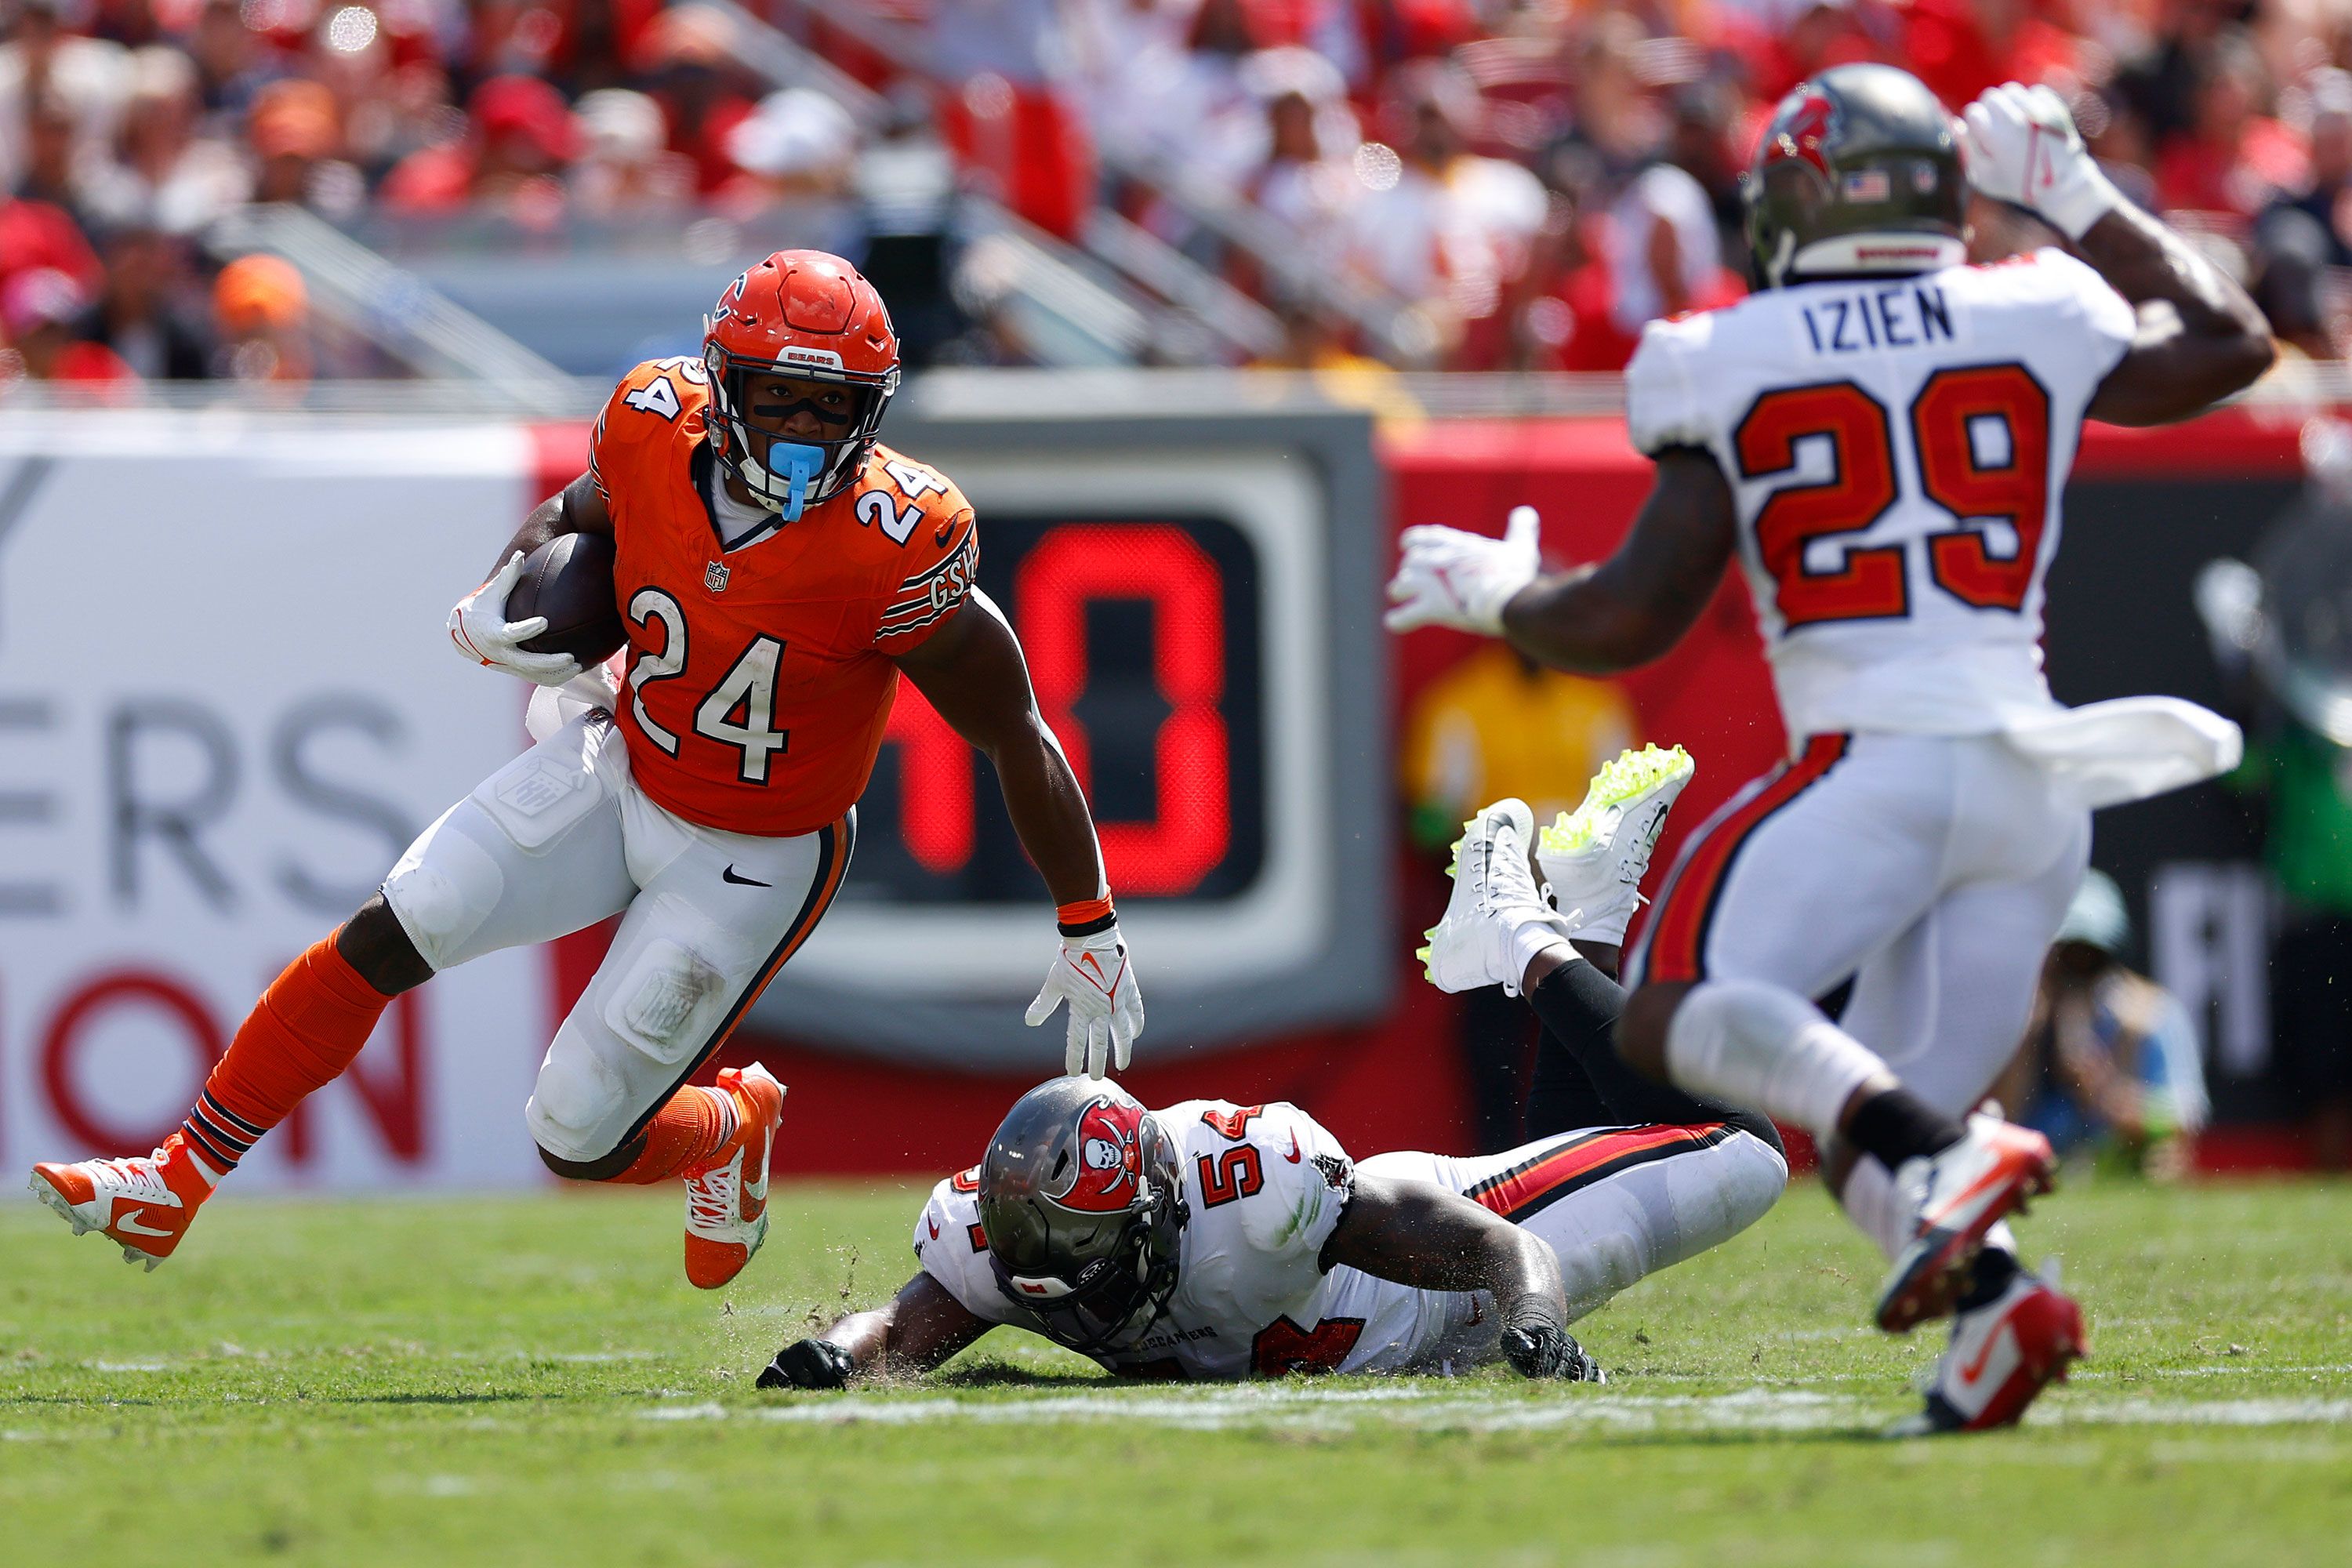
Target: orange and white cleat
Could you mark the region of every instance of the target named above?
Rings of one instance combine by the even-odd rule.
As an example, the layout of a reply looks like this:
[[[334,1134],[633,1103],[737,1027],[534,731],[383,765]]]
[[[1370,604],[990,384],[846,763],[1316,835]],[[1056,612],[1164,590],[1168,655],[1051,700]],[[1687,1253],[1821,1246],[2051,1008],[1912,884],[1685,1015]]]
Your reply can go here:
[[[1879,1296],[1876,1310],[1877,1326],[1891,1333],[1906,1333],[1919,1322],[1948,1314],[1957,1297],[1965,1289],[1972,1266],[1990,1228],[2011,1212],[2022,1212],[2028,1197],[2051,1190],[2056,1163],[2049,1141],[2040,1133],[1980,1111],[1969,1118],[1962,1140],[1935,1155],[1906,1160],[1895,1175],[1898,1191],[1911,1195],[1915,1218],[1914,1238],[1897,1257]]]
[[[96,1230],[121,1246],[125,1263],[143,1263],[151,1272],[173,1252],[213,1188],[188,1149],[183,1133],[173,1132],[151,1156],[93,1160],[69,1163],[42,1163],[34,1166],[29,1185],[33,1194],[71,1225],[77,1236]]]
[[[738,1120],[737,1131],[706,1164],[688,1173],[684,1256],[687,1277],[695,1287],[709,1289],[724,1287],[739,1274],[761,1246],[768,1229],[768,1173],[774,1135],[781,1123],[785,1089],[757,1062],[742,1069],[723,1069],[718,1077],[718,1088],[734,1098]]]
[[[1935,1365],[1927,1388],[1925,1408],[1896,1426],[1891,1436],[1914,1436],[1985,1430],[2016,1424],[2045,1386],[2066,1378],[2069,1363],[2089,1353],[2079,1304],[2056,1288],[2054,1266],[2040,1277],[2020,1270],[2008,1288],[1990,1303],[1955,1315],[1950,1342]]]

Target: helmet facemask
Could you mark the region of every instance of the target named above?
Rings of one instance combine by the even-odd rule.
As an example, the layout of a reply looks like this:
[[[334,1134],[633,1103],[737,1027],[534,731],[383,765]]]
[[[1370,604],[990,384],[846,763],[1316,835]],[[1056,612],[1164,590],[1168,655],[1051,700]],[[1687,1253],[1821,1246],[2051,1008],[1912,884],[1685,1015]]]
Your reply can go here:
[[[731,354],[714,341],[706,344],[705,363],[709,374],[713,454],[725,470],[740,481],[755,500],[790,522],[797,520],[808,505],[829,500],[847,487],[872,451],[886,407],[898,388],[898,372],[895,366],[877,377],[841,370],[837,356],[821,351],[794,350],[790,361],[752,360]],[[771,406],[753,404],[754,384],[773,378],[844,385],[853,393],[847,415],[834,415],[804,402]],[[815,440],[799,439],[751,423],[751,416],[789,418],[803,407],[814,413],[828,432]]]
[[[1181,1233],[1190,1214],[1182,1197],[1181,1167],[1171,1139],[1147,1113],[1137,1117],[1133,1189],[1118,1207],[1072,1209],[1024,1179],[992,1180],[998,1150],[982,1166],[981,1215],[999,1289],[1035,1319],[1041,1331],[1065,1347],[1087,1355],[1108,1355],[1130,1348],[1143,1339],[1161,1315],[1178,1283]]]
[[[1116,1353],[1143,1340],[1162,1313],[1177,1282],[1183,1204],[1171,1192],[1147,1210],[1130,1214],[1108,1254],[1081,1267],[1071,1280],[1056,1275],[1022,1276],[1013,1274],[1002,1258],[992,1253],[992,1267],[1003,1293],[1038,1319],[1045,1335],[1066,1348],[1086,1355]]]

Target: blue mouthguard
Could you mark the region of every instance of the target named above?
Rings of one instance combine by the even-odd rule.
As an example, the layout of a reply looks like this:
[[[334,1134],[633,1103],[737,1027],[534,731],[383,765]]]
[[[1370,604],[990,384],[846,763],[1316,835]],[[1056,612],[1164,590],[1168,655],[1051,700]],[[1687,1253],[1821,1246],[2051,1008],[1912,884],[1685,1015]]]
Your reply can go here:
[[[816,445],[781,441],[772,442],[768,450],[766,465],[771,472],[785,479],[789,484],[788,498],[781,516],[788,522],[795,521],[802,515],[810,486],[824,466],[825,456],[824,448]]]

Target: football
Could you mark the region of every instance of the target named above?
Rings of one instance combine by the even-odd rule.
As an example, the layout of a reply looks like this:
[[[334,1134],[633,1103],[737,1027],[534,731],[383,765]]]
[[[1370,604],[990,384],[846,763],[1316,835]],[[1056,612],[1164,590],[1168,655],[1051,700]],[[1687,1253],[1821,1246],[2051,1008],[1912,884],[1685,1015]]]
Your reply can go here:
[[[584,667],[598,665],[618,649],[626,638],[614,584],[615,552],[609,537],[565,532],[532,551],[524,561],[521,574],[508,595],[504,612],[511,622],[542,615],[549,621],[546,629],[520,646],[532,653],[569,653]]]

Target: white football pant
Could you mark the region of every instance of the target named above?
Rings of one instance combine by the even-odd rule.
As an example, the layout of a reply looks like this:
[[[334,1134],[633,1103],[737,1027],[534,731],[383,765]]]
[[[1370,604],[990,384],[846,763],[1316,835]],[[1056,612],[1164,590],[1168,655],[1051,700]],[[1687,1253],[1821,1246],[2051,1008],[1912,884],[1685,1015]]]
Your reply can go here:
[[[751,1001],[814,927],[839,887],[854,845],[854,812],[820,832],[788,838],[739,835],[692,825],[653,802],[635,784],[622,735],[602,710],[581,712],[497,773],[428,827],[403,856],[383,885],[386,901],[419,952],[436,972],[504,948],[544,942],[623,914],[609,952],[548,1048],[525,1113],[532,1136],[546,1152],[575,1163],[599,1160],[626,1144],[731,1031]]]

